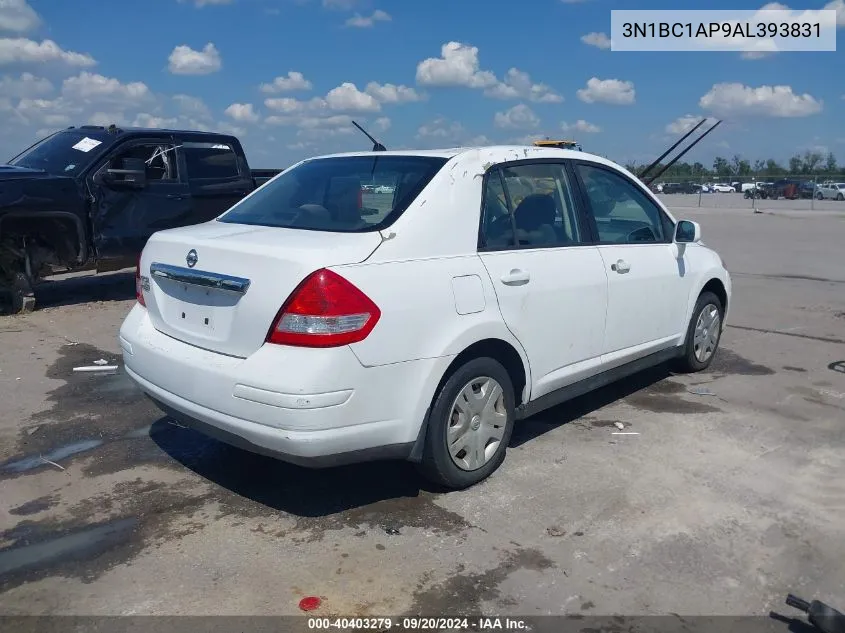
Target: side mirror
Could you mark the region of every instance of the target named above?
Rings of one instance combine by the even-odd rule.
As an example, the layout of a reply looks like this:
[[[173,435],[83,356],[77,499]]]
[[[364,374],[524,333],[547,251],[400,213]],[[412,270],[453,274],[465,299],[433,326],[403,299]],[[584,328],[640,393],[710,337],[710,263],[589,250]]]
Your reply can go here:
[[[118,186],[130,188],[143,188],[146,184],[146,164],[144,160],[139,158],[126,158],[121,161],[123,165],[119,168],[109,168],[104,175],[103,183],[112,186]]]
[[[676,226],[674,240],[677,243],[686,243],[701,242],[701,230],[700,225],[696,222],[685,220],[680,220]]]

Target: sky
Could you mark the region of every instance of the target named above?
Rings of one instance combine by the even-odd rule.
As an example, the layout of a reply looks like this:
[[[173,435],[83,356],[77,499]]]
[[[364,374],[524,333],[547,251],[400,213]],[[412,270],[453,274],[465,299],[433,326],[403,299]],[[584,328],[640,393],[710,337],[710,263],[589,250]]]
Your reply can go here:
[[[845,52],[780,52],[761,55],[736,52],[622,52],[610,50],[611,9],[677,9],[677,1],[652,0],[633,6],[629,0],[526,0],[521,4],[499,0],[166,0],[0,0],[0,159],[7,160],[52,131],[72,125],[109,124],[219,131],[238,135],[253,168],[281,168],[310,155],[370,149],[371,145],[350,123],[357,120],[390,149],[428,148],[527,142],[546,137],[576,139],[588,151],[622,162],[650,162],[702,116],[724,120],[721,125],[685,158],[711,165],[715,156],[786,160],[807,150],[833,153],[845,164]],[[789,9],[837,9],[837,36],[845,34],[845,0],[794,1]],[[761,9],[763,2],[686,0],[684,9]]]

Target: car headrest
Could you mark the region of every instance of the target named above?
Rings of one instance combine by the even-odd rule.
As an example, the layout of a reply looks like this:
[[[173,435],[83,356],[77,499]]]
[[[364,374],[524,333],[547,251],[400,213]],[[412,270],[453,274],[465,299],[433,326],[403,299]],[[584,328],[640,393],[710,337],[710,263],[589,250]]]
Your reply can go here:
[[[528,231],[536,230],[541,226],[545,224],[550,225],[554,225],[556,208],[554,199],[550,195],[542,194],[530,194],[523,199],[514,211],[514,215],[517,228]]]

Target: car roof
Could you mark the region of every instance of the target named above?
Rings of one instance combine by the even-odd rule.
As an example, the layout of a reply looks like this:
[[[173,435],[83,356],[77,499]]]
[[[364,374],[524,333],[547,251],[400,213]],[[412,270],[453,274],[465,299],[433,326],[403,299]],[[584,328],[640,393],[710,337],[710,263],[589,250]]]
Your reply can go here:
[[[486,163],[499,163],[529,159],[580,159],[620,168],[621,166],[603,157],[582,151],[557,148],[550,148],[525,145],[494,145],[490,146],[476,146],[435,149],[405,149],[376,152],[369,151],[336,153],[311,157],[312,160],[320,159],[365,156],[403,156],[438,157],[447,159],[462,158],[472,159],[476,157]]]

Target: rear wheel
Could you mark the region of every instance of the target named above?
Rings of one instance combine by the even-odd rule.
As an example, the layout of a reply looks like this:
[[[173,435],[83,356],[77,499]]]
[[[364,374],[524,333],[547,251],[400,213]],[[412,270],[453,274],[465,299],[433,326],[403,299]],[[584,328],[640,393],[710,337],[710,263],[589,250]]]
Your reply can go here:
[[[708,291],[702,293],[697,300],[687,331],[686,340],[682,354],[676,364],[679,371],[691,373],[702,371],[710,365],[717,351],[721,335],[724,309],[720,300],[715,294]]]
[[[491,358],[476,358],[459,367],[442,386],[436,395],[432,406],[422,459],[419,468],[423,475],[435,483],[454,489],[463,489],[482,481],[495,471],[504,460],[507,446],[511,437],[515,416],[514,390],[509,374],[499,362]]]
[[[842,194],[844,193],[839,193],[837,196],[837,200],[840,201],[841,201],[845,200],[845,195]]]

